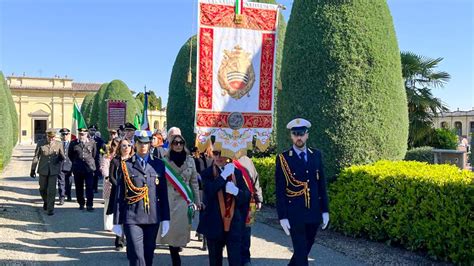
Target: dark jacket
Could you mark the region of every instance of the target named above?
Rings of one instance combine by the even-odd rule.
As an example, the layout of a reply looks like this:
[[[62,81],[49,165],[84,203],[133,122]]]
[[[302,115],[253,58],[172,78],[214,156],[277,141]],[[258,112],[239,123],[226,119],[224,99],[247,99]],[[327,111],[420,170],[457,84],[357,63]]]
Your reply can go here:
[[[148,188],[149,206],[149,213],[145,213],[145,207],[143,199],[133,204],[129,204],[125,197],[125,192],[130,196],[133,196],[130,191],[126,192],[125,183],[123,172],[120,165],[117,177],[117,188],[115,201],[114,218],[114,224],[158,224],[162,221],[166,220],[170,220],[170,213],[167,190],[167,182],[165,176],[165,172],[164,163],[159,159],[150,156],[145,169],[143,169],[136,154],[126,161],[127,170],[131,180],[136,187],[144,187],[146,184]]]
[[[77,139],[70,143],[68,151],[68,156],[72,163],[72,171],[76,173],[93,172],[96,170],[96,166],[95,159],[97,153],[95,141],[91,140],[85,143],[82,143]]]
[[[218,171],[218,176],[214,178],[214,165],[202,171],[201,175],[203,184],[203,201],[205,208],[200,217],[198,232],[205,235],[209,239],[221,239],[225,235],[218,199],[218,191],[223,191],[224,196],[226,194],[225,189],[227,181],[220,177],[220,168]],[[236,180],[236,185],[239,189],[239,193],[235,197],[235,210],[228,234],[228,239],[232,239],[239,240],[245,224],[245,220],[249,205],[250,193],[243,178],[240,170],[235,169],[234,173]]]
[[[316,149],[308,148],[307,157],[307,163],[299,158],[295,150],[292,148],[282,153],[293,175],[297,180],[309,183],[310,207],[306,207],[304,195],[294,197],[290,197],[286,195],[287,184],[280,159],[277,155],[276,162],[275,182],[276,188],[276,201],[278,216],[279,219],[289,219],[290,225],[296,223],[320,223],[323,212],[329,212],[329,208],[325,177],[323,167],[321,152]],[[288,184],[288,188],[295,191],[299,189]]]
[[[109,180],[112,185],[111,190],[108,207],[106,211],[107,216],[108,215],[113,214],[114,210],[115,203],[115,199],[117,188],[117,181],[119,170],[121,166],[121,158],[119,157],[114,157],[110,163],[109,172]]]
[[[155,158],[159,158],[160,159],[164,158],[167,152],[166,153],[165,149],[161,146],[157,147],[153,147],[150,149],[152,149],[151,153]]]
[[[65,144],[62,140],[61,143],[63,146],[65,154],[65,158],[62,162],[61,170],[64,172],[71,172],[72,170],[72,162],[69,157],[68,154],[68,149],[71,143],[71,141],[69,141]]]

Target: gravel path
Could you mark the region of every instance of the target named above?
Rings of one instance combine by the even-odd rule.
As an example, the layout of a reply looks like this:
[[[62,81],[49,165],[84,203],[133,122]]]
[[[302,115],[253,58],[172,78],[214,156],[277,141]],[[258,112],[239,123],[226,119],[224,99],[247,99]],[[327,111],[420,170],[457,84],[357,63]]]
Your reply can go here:
[[[103,205],[101,199],[95,199],[95,212],[80,211],[76,202],[67,202],[62,206],[56,206],[55,216],[47,216],[42,209],[42,202],[38,190],[38,181],[28,177],[34,146],[17,146],[11,162],[0,176],[0,265],[128,265],[125,251],[118,252],[113,249],[114,236],[110,232],[102,231],[102,221]],[[436,263],[414,253],[390,247],[381,243],[376,243],[364,240],[345,237],[327,230],[318,232],[317,243],[313,247],[310,257],[310,265],[421,265],[430,265]],[[286,265],[292,253],[290,238],[285,235],[277,223],[275,209],[266,207],[259,213],[257,222],[252,229],[252,261],[254,265]],[[187,248],[181,253],[183,265],[208,265],[207,252],[200,250],[202,243],[196,240],[192,232],[192,240]],[[168,251],[164,246],[156,249],[154,265],[171,265]]]

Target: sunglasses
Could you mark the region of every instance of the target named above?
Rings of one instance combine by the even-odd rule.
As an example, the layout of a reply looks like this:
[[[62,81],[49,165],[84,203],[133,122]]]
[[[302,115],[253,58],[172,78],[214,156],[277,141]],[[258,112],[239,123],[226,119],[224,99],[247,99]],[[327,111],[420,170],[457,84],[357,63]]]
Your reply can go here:
[[[183,145],[186,143],[183,141],[173,141],[172,144],[175,145]]]
[[[219,151],[212,151],[212,154],[215,156],[220,156],[221,154],[221,152]]]
[[[132,147],[132,145],[130,144],[122,144],[121,147],[123,148]]]
[[[297,136],[304,136],[306,133],[306,131],[292,131],[292,133],[291,131],[292,135]]]

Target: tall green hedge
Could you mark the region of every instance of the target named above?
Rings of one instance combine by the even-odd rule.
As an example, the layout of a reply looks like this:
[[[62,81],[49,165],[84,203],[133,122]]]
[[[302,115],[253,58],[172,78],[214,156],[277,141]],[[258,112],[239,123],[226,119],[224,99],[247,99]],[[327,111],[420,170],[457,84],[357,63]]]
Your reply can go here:
[[[178,54],[175,61],[170,79],[168,100],[167,107],[167,128],[175,126],[180,128],[189,145],[193,145],[195,136],[194,131],[196,80],[196,55],[197,51],[196,40],[196,36],[193,36],[183,45]],[[285,36],[286,24],[282,15],[279,18],[278,43],[276,61],[276,83],[279,84],[280,76],[280,70],[284,40]],[[192,41],[192,84],[187,82],[189,63],[189,52]],[[252,2],[270,3],[275,4],[276,0],[257,0]]]
[[[91,124],[90,123],[91,114],[92,110],[91,110],[96,93],[91,93],[86,95],[81,105],[81,109],[80,110],[82,114],[87,125]]]
[[[282,69],[282,78],[283,90],[278,94],[277,119],[277,143],[280,151],[289,147],[291,138],[285,124],[297,117],[304,117],[312,122],[309,140],[309,145],[321,149],[323,154],[328,177],[332,178],[344,167],[348,165],[372,162],[381,159],[403,159],[407,148],[408,123],[407,100],[402,81],[400,55],[391,15],[385,0],[368,1],[364,0],[340,1],[326,0],[315,1],[305,0],[295,0],[287,28],[284,47]]]
[[[8,103],[12,124],[11,133],[12,131],[12,142],[13,148],[17,144],[19,137],[19,122],[18,115],[13,99],[11,92],[7,84],[5,79],[3,79],[3,85],[6,90],[6,96]]]
[[[108,124],[107,117],[108,119],[107,100],[123,100],[127,101],[127,108],[126,121],[133,124],[135,114],[140,113],[140,106],[138,106],[137,101],[133,96],[129,88],[123,81],[119,80],[112,80],[107,86],[104,91],[103,97],[101,102],[98,106],[99,113],[98,126],[101,133],[103,139],[107,141],[108,139]]]
[[[181,48],[176,58],[172,71],[169,87],[167,108],[166,112],[168,128],[176,126],[180,128],[183,136],[186,140],[189,147],[194,144],[194,123],[195,105],[196,83],[196,36],[192,36]],[[192,44],[192,83],[188,83],[187,81],[189,65],[189,52]]]
[[[276,156],[269,156],[271,157],[259,158],[251,158],[259,175],[259,182],[262,189],[263,196],[264,200],[264,203],[270,205],[274,206],[276,204],[275,183],[275,166]]]
[[[418,250],[427,251],[429,255],[438,259],[446,260],[471,266],[474,261],[474,212],[473,208],[474,196],[474,174],[468,170],[461,171],[456,166],[448,165],[431,165],[419,162],[403,162],[380,161],[371,165],[355,166],[344,169],[336,181],[329,186],[331,218],[331,227],[348,235],[355,236],[362,236],[379,241],[385,241],[406,247],[411,250]]]
[[[14,135],[18,133],[18,131],[13,132],[13,127],[11,110],[10,103],[11,94],[9,89],[5,81],[4,74],[0,71],[0,118],[2,118],[2,125],[0,128],[0,170],[2,170],[10,160],[12,152]]]
[[[88,126],[93,125],[98,125],[101,113],[100,112],[101,108],[99,107],[104,104],[104,95],[109,83],[105,83],[101,85],[99,89],[95,94],[92,104],[91,108],[90,106],[89,121]]]

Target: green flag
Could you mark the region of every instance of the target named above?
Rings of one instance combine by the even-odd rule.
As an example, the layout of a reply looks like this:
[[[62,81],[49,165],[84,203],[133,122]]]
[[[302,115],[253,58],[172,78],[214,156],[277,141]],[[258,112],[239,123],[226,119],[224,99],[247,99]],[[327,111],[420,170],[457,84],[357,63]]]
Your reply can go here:
[[[78,128],[87,128],[87,126],[84,119],[79,107],[76,101],[74,99],[73,116],[73,120],[71,128],[72,138],[77,138],[78,134]]]

